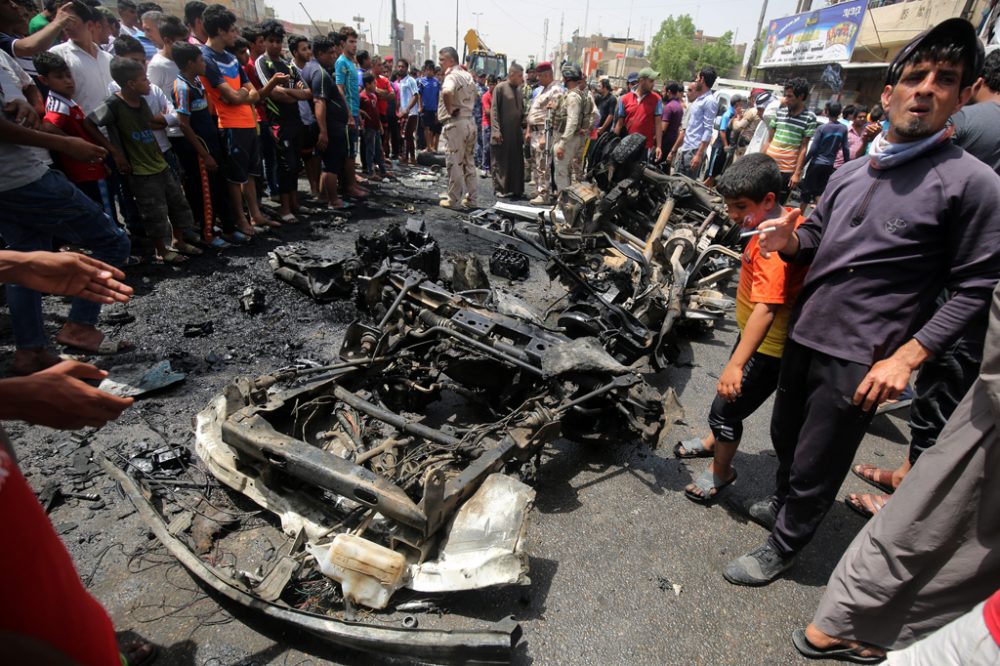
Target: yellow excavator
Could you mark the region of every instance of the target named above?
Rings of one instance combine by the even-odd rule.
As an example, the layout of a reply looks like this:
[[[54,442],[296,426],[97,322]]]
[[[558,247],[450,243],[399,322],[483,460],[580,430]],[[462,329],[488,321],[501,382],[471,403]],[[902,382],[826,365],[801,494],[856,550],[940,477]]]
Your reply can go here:
[[[463,60],[468,70],[474,73],[481,70],[485,72],[487,76],[494,75],[500,80],[506,78],[507,72],[507,59],[505,54],[495,52],[486,45],[480,38],[476,30],[469,29],[464,38]]]

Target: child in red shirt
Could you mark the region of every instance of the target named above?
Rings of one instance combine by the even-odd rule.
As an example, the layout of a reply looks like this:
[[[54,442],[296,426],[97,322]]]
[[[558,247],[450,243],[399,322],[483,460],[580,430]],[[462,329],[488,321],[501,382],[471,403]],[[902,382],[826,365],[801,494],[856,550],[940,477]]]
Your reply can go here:
[[[85,115],[82,109],[73,99],[75,92],[75,83],[72,73],[64,59],[55,53],[41,52],[34,57],[34,63],[39,79],[49,89],[42,129],[54,133],[60,133],[80,138],[103,147],[110,153],[120,169],[128,165],[126,158],[97,128]],[[104,209],[105,213],[114,219],[112,196],[107,187],[108,170],[103,162],[82,162],[57,152],[55,156],[59,168],[75,186]]]
[[[363,139],[365,143],[363,166],[364,173],[377,179],[381,178],[373,176],[376,168],[383,179],[387,175],[382,148],[382,128],[378,106],[378,99],[375,84],[375,76],[367,72],[362,79],[364,87],[360,95],[360,114],[362,119],[363,133]]]

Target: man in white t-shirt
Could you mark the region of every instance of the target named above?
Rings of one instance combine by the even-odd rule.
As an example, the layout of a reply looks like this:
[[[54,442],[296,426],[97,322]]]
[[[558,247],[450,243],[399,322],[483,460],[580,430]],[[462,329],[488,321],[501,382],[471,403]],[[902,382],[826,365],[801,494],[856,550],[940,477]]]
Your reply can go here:
[[[418,121],[419,107],[417,95],[418,89],[416,81],[411,75],[408,61],[401,58],[396,65],[397,72],[400,77],[398,81],[399,91],[399,101],[397,114],[404,143],[400,164],[415,163],[415,151],[414,134]]]
[[[93,41],[92,32],[94,17],[91,9],[81,3],[74,3],[64,8],[76,14],[81,21],[68,24],[64,31],[69,40],[55,46],[50,50],[65,59],[72,73],[76,87],[75,101],[79,104],[85,114],[89,115],[101,104],[108,95],[108,90],[112,80],[110,72],[111,55],[103,50]]]

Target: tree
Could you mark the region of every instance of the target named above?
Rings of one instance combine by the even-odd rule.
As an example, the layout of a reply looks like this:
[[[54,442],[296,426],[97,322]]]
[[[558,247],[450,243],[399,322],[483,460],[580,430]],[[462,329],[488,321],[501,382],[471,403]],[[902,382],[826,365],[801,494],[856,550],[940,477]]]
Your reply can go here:
[[[653,68],[657,70],[664,79],[682,81],[694,79],[698,70],[710,64],[719,74],[723,75],[738,64],[738,58],[732,46],[732,32],[728,32],[712,43],[696,44],[696,28],[690,15],[685,14],[677,17],[671,16],[662,22],[659,30],[650,42],[650,58]]]
[[[697,58],[700,67],[707,65],[712,66],[720,76],[724,76],[731,70],[740,63],[732,44],[733,32],[727,31],[716,42],[703,44]]]
[[[676,18],[671,16],[662,22],[659,30],[652,39],[650,47],[651,63],[664,79],[682,81],[691,79],[696,48],[694,44],[695,27],[690,15],[685,14]]]

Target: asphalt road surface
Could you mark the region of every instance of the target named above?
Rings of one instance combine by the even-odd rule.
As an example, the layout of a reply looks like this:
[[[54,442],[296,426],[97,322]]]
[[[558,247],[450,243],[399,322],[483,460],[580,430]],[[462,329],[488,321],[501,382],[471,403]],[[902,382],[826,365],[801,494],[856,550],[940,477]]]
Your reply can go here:
[[[767,588],[735,588],[720,576],[725,563],[763,542],[767,532],[718,505],[704,508],[685,499],[682,489],[708,462],[674,460],[671,449],[675,440],[705,433],[708,406],[736,335],[735,324],[683,336],[678,364],[650,381],[675,388],[687,413],[658,451],[613,440],[583,445],[560,440],[544,454],[528,534],[531,586],[461,593],[448,600],[448,611],[490,621],[514,615],[524,632],[514,654],[515,664],[650,664],[805,664],[792,647],[789,633],[808,622],[831,571],[863,521],[838,501],[794,569]],[[139,267],[128,275],[138,294],[129,308],[136,321],[108,329],[139,344],[136,354],[99,360],[102,367],[167,359],[189,376],[182,385],[137,403],[121,420],[91,435],[83,444],[65,433],[13,424],[9,427],[29,480],[38,492],[47,481],[78,482],[101,495],[102,505],[74,499],[55,507],[49,516],[74,556],[81,575],[124,635],[139,634],[158,644],[162,666],[365,664],[386,660],[333,647],[220,602],[203,590],[156,542],[129,504],[87,459],[92,450],[128,452],[143,444],[191,444],[191,417],[234,376],[263,374],[298,358],[334,361],[345,326],[356,316],[352,303],[317,304],[271,276],[266,251],[292,241],[329,256],[350,253],[356,235],[414,215],[442,221],[438,236],[447,257],[454,251],[492,252],[490,244],[461,235],[448,221],[455,215],[427,204],[444,185],[430,182],[430,188],[380,200],[345,224],[322,215],[216,257],[201,258],[184,267]],[[746,423],[746,435],[734,462],[740,478],[726,494],[757,497],[771,491],[776,462],[768,440],[770,401]],[[907,434],[904,415],[877,417],[856,459],[892,467],[903,459]],[[263,288],[269,305],[265,313],[252,318],[239,311],[238,298],[248,284]],[[559,293],[534,263],[532,280],[514,288],[535,297]],[[213,334],[199,338],[182,337],[183,323],[214,322]],[[60,299],[48,298],[44,307],[53,332],[67,307]],[[851,475],[841,493],[868,489]],[[8,328],[1,339],[9,352],[13,348]]]

